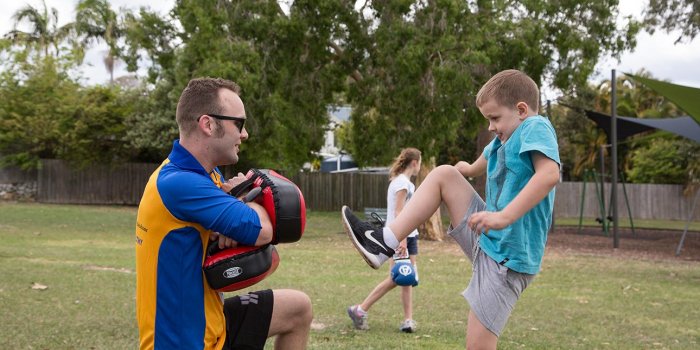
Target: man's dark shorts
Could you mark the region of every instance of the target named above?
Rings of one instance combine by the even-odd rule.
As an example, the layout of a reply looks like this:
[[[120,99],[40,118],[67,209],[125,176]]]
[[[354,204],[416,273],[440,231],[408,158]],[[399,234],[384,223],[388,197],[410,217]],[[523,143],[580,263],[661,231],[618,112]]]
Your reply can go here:
[[[229,298],[224,301],[224,313],[226,321],[226,327],[227,337],[223,349],[226,350],[244,350],[263,349],[268,335],[272,315],[274,300],[274,296],[272,290],[268,290],[258,291]]]

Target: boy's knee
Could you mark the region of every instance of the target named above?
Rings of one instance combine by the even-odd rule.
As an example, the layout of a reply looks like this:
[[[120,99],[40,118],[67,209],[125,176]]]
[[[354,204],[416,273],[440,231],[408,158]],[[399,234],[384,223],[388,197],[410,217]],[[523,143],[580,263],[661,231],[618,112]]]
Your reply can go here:
[[[449,165],[440,165],[433,170],[430,174],[437,176],[440,180],[447,179],[451,179],[455,177],[463,178],[462,175],[456,167]]]
[[[449,176],[457,174],[457,175],[461,175],[456,167],[449,165],[441,165],[437,167],[431,172],[434,172],[443,176]]]

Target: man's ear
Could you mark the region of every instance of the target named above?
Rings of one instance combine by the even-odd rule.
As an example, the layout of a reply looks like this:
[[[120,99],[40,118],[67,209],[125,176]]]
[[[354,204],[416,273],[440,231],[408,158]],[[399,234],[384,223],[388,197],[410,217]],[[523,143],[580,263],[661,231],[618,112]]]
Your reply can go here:
[[[211,118],[205,115],[204,115],[198,119],[198,128],[208,136],[212,136],[216,127],[214,124],[215,124]]]
[[[521,101],[516,104],[516,108],[518,113],[519,118],[521,121],[525,119],[528,116],[529,112],[529,107],[526,103]]]

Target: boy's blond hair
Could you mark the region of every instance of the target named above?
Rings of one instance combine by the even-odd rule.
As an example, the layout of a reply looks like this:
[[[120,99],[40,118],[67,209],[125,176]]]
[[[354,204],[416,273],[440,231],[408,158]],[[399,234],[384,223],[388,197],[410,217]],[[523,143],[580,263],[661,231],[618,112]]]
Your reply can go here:
[[[525,102],[531,110],[537,113],[539,106],[539,89],[536,83],[526,74],[518,70],[511,69],[502,71],[496,74],[487,81],[478,92],[476,98],[476,103],[479,108],[493,98],[496,103],[510,108],[514,108],[518,102]]]

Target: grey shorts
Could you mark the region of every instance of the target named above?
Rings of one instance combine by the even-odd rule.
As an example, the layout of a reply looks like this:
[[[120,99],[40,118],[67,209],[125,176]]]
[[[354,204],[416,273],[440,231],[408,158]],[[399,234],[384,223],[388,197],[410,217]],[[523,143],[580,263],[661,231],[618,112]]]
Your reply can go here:
[[[450,226],[447,233],[455,240],[472,263],[473,274],[466,290],[462,293],[469,303],[471,309],[479,320],[486,328],[497,336],[501,333],[520,295],[534,278],[534,275],[516,272],[497,262],[483,252],[478,244],[480,236],[475,234],[467,225],[467,221],[473,213],[485,210],[485,204],[479,196],[475,195],[465,216],[459,224],[455,227]]]

